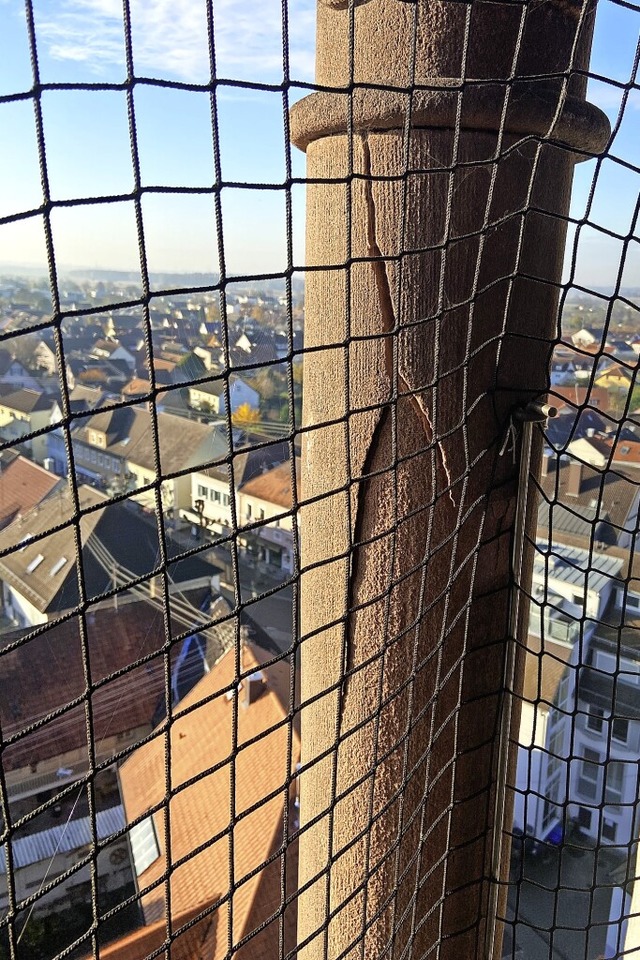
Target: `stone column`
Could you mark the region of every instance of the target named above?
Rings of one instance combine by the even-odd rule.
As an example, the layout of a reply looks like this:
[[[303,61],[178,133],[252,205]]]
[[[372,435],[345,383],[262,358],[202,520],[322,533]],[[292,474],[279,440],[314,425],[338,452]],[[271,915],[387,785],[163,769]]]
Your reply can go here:
[[[442,959],[500,956],[490,934],[495,910],[495,845],[501,833],[498,735],[505,710],[514,709],[503,690],[510,643],[511,546],[517,493],[517,467],[507,441],[513,410],[545,391],[556,318],[573,164],[607,142],[606,117],[584,101],[585,78],[564,71],[587,66],[594,11],[577,0],[520,3],[372,0],[349,10],[329,1],[318,6],[317,83],[332,89],[314,93],[292,109],[292,140],[307,152],[308,196],[305,345],[302,546],[302,747],[299,933],[300,959],[435,957]]]

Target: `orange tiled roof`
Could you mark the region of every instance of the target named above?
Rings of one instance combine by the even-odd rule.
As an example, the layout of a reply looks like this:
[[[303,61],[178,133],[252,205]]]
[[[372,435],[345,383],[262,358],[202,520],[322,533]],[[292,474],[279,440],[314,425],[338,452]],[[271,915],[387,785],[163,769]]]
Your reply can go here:
[[[242,493],[282,507],[288,509],[292,509],[291,470],[290,462],[285,462],[268,471],[253,478],[242,487]],[[296,464],[296,474],[298,485],[300,480],[300,464],[298,458]]]
[[[587,387],[579,386],[554,386],[549,395],[549,401],[560,410],[567,406],[574,409],[579,407],[588,406],[594,407],[600,410],[607,410],[609,405],[609,394],[605,388],[594,386]]]
[[[149,380],[137,377],[133,377],[122,389],[122,394],[128,396],[136,396],[149,393],[151,389],[151,386]]]
[[[623,439],[619,439],[615,441],[607,439],[601,443],[607,448],[603,451],[606,457],[612,456],[612,463],[618,463],[636,466],[640,465],[640,442]]]
[[[186,926],[198,916],[199,911],[193,910],[178,918],[173,925],[170,950],[155,953],[167,940],[166,924],[164,919],[154,924],[143,927],[99,949],[99,960],[145,960],[151,954],[159,960],[200,960],[204,957],[209,957],[211,948],[215,941],[216,915],[209,915],[189,927]],[[183,927],[187,927],[182,933],[177,932]]]
[[[64,483],[59,477],[21,456],[17,456],[7,468],[0,473],[0,529],[8,525],[19,515],[23,515],[31,509],[49,494],[55,488],[58,483]]]
[[[286,784],[299,756],[299,738],[294,729],[292,756],[288,755],[288,731],[293,720],[288,715],[289,666],[281,661],[263,670],[264,686],[258,698],[247,707],[242,706],[243,690],[237,710],[223,691],[236,680],[234,650],[230,650],[183,700],[168,733],[161,733],[136,751],[120,768],[121,789],[129,822],[158,804],[162,807],[154,816],[160,854],[138,879],[146,922],[153,923],[161,919],[165,908],[165,886],[169,882],[173,916],[220,901],[215,913],[219,932],[214,949],[207,954],[207,960],[218,960],[228,955],[227,929],[232,905],[233,945],[265,923],[258,938],[249,940],[245,952],[234,953],[234,957],[269,958],[278,954],[281,861],[286,857],[287,875],[295,891],[295,852],[289,844],[283,854],[283,808],[291,796]],[[148,886],[163,877],[167,869],[164,815],[166,809],[170,826],[172,867],[169,878],[150,891]],[[244,647],[244,672],[264,663],[269,656],[257,648]],[[170,746],[171,798],[166,804],[166,747]],[[289,937],[295,935],[295,902],[284,918]],[[233,867],[234,891],[230,892],[230,835],[233,839]],[[237,717],[237,754],[233,757],[233,731]],[[230,809],[235,811],[235,823],[230,823]]]

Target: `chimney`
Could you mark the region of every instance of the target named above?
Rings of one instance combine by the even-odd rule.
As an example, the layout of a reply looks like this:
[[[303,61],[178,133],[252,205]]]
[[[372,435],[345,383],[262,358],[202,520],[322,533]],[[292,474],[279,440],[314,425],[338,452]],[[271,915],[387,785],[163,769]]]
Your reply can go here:
[[[577,498],[581,494],[582,483],[583,463],[576,461],[571,461],[568,470],[568,477],[566,493],[567,496]]]
[[[249,631],[246,626],[241,626],[240,631],[240,642],[241,646],[240,663],[241,674],[243,675],[241,686],[241,690],[240,705],[246,709],[259,698],[264,688],[264,675],[260,670],[256,670],[248,676],[244,676],[247,669],[251,669],[246,656]]]
[[[265,677],[261,670],[257,670],[243,680],[241,705],[246,709],[260,697],[264,690],[265,686]]]
[[[541,476],[544,477],[548,476],[551,471],[551,466],[553,455],[551,451],[545,450],[543,454],[541,468]]]

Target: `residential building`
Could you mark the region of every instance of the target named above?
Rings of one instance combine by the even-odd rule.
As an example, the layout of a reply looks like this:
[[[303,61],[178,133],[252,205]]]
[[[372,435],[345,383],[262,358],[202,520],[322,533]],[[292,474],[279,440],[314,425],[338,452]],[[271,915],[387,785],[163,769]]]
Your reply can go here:
[[[622,472],[606,471],[576,458],[592,440],[577,440],[570,446],[571,455],[554,456],[547,450],[538,489],[538,525],[530,608],[529,636],[525,653],[525,673],[519,741],[520,747],[515,802],[517,827],[529,830],[539,837],[559,826],[548,817],[545,821],[540,799],[555,789],[564,772],[550,759],[562,742],[566,757],[575,752],[571,738],[571,716],[559,727],[558,698],[571,703],[576,710],[574,691],[568,686],[578,667],[578,658],[585,657],[592,639],[621,624],[623,608],[631,610],[635,602],[634,590],[625,590],[630,548],[635,541],[638,505],[638,486]],[[606,742],[601,742],[602,754],[606,754]]]
[[[600,470],[612,470],[617,474],[620,468],[636,472],[640,467],[640,440],[628,429],[623,436],[607,436],[589,437],[574,441],[568,448],[568,452],[575,457],[586,463],[591,464]]]
[[[232,457],[231,470],[225,462],[191,473],[191,503],[189,509],[181,512],[182,516],[189,520],[203,524],[216,533],[225,533],[237,526],[244,525],[239,497],[239,492],[248,482],[288,460],[289,454],[288,444],[281,440],[258,447],[239,451]]]
[[[583,327],[575,333],[571,335],[571,341],[578,349],[585,349],[593,347],[599,347],[602,340],[602,331],[597,330],[593,331]]]
[[[210,380],[188,385],[189,404],[193,409],[206,411],[221,416],[226,413],[227,395],[227,386],[224,377],[217,377]],[[244,380],[236,376],[231,376],[228,380],[229,403],[231,412],[235,413],[239,407],[246,405],[257,410],[259,406],[260,398],[258,392]]]
[[[104,339],[100,338],[94,342],[90,355],[94,359],[106,359],[112,361],[123,361],[132,375],[136,371],[136,361],[135,356],[116,340],[112,339]]]
[[[211,912],[201,915],[202,911],[196,908],[172,918],[171,947],[163,950],[166,941],[167,927],[165,919],[143,927],[100,948],[100,960],[147,960],[152,957],[162,960],[198,960],[212,956],[217,934],[217,917]],[[94,960],[93,952],[83,960]]]
[[[11,841],[13,894],[17,905],[38,893],[83,860],[85,865],[33,902],[32,916],[56,913],[73,908],[76,904],[90,902],[92,890],[91,844],[98,840],[105,845],[111,837],[114,841],[97,855],[97,889],[99,897],[123,889],[131,880],[131,866],[126,836],[122,832],[125,825],[123,807],[118,804],[97,812],[95,816],[95,829],[91,816],[63,820],[36,832],[17,837]],[[0,911],[8,908],[6,846],[0,845]]]
[[[640,747],[640,656],[639,652],[640,620],[617,628],[600,627],[584,643],[575,645],[568,667],[563,674],[549,716],[545,751],[541,768],[540,793],[543,798],[537,826],[537,835],[544,839],[553,830],[573,821],[591,841],[628,848],[637,838],[640,831],[639,782]],[[640,592],[635,599],[640,604]]]
[[[622,470],[599,470],[599,464],[592,466],[578,457],[595,440],[576,440],[569,448],[571,452],[558,458],[547,452],[543,459],[542,476],[539,483],[538,538],[548,540],[550,533],[554,541],[589,549],[592,539],[597,551],[603,553],[610,546],[629,547],[635,535],[640,497],[639,485]]]
[[[17,388],[0,391],[0,442],[6,443],[10,442],[27,453],[40,464],[46,456],[47,444],[46,433],[31,438],[32,433],[45,430],[50,424],[54,400],[37,389]]]
[[[251,529],[238,539],[262,561],[288,573],[293,572],[295,555],[293,530],[296,520],[293,510],[292,479],[291,463],[287,461],[250,479],[238,488],[238,514],[241,523]],[[296,485],[299,485],[300,466],[298,457],[296,463]]]
[[[229,954],[228,934],[232,935],[234,958],[276,957],[282,931],[285,953],[295,945],[295,897],[282,914],[281,892],[284,881],[288,897],[295,894],[297,875],[297,844],[284,833],[288,822],[290,835],[297,829],[295,770],[299,755],[299,737],[291,699],[291,664],[281,661],[270,663],[270,656],[256,647],[243,644],[241,675],[236,674],[236,655],[230,650],[185,698],[174,713],[172,725],[135,751],[118,769],[127,822],[136,822],[141,841],[133,847],[134,869],[145,922],[153,931],[162,920],[169,893],[173,924],[195,907],[210,918],[207,960],[221,960]],[[128,947],[140,934],[112,944],[108,957],[129,957]],[[229,882],[229,833],[230,809],[233,826],[233,884]],[[171,799],[167,803],[166,750],[171,749]],[[236,946],[251,933],[252,939],[244,948]],[[169,817],[170,833],[166,830],[165,817]],[[165,844],[170,835],[170,857]]]
[[[633,377],[633,367],[618,363],[611,362],[610,358],[602,357],[597,370],[594,381],[596,386],[602,387],[608,390],[619,390],[624,391],[625,396],[629,392]],[[634,364],[638,361],[634,357]]]
[[[560,411],[558,416],[549,421],[545,438],[550,447],[565,454],[570,443],[579,438],[605,434],[611,423],[604,412],[597,411],[589,406],[581,409],[576,409],[570,405],[565,405]]]
[[[41,387],[38,378],[28,371],[20,361],[7,349],[0,349],[0,383],[7,388],[11,387],[15,390],[20,389],[37,390]]]
[[[56,402],[52,409],[49,424],[50,428],[46,435],[46,455],[43,462],[45,466],[59,476],[66,477],[68,473],[67,451],[65,437],[65,429],[62,424],[63,416],[61,404]],[[100,388],[78,383],[69,393],[68,402],[70,415],[73,419],[109,403],[110,395]]]
[[[555,386],[548,399],[560,412],[565,407],[578,411],[590,407],[600,411],[607,411],[609,399],[607,390],[601,387],[591,386],[581,386],[577,384],[567,386]]]
[[[165,633],[162,613],[143,600],[118,607],[90,608],[82,624],[77,615],[35,633],[21,631],[4,635],[0,671],[0,715],[3,732],[4,789],[12,826],[10,833],[14,888],[18,902],[36,893],[84,859],[87,864],[33,903],[36,915],[65,909],[90,895],[90,867],[87,856],[92,840],[92,827],[83,779],[96,763],[103,767],[96,776],[93,798],[98,834],[103,842],[125,826],[114,767],[109,761],[152,731],[153,718],[164,691],[165,666],[163,652]],[[131,882],[131,868],[126,838],[122,833],[98,857],[99,893],[106,893]],[[6,871],[0,876],[0,908],[7,906]],[[85,698],[91,707],[92,743],[87,740]],[[87,663],[93,689],[87,694]],[[132,668],[129,674],[111,676],[126,667]],[[6,847],[0,847],[0,862],[4,861]]]
[[[118,492],[131,492],[134,499],[147,509],[155,510],[157,506],[155,487],[158,467],[152,417],[146,406],[131,406],[101,411],[88,419],[73,431],[73,444],[78,480]],[[215,461],[224,461],[228,455],[229,446],[226,423],[203,424],[167,413],[157,413],[159,465],[163,477],[160,494],[164,512],[177,511],[191,507],[191,476],[187,471]]]
[[[57,358],[54,350],[51,345],[44,340],[40,340],[35,347],[32,355],[33,363],[38,370],[43,372],[52,377],[57,371]]]
[[[624,469],[608,470],[609,458],[615,446],[601,438],[584,437],[571,443],[568,455],[555,459],[546,454],[539,489],[538,533],[530,608],[530,630],[525,659],[525,684],[515,802],[515,825],[541,840],[556,842],[571,825],[591,842],[616,845],[625,850],[637,837],[640,828],[638,770],[640,759],[640,619],[640,558],[633,550],[637,534],[638,486]]]
[[[203,613],[181,599],[178,610],[169,602],[176,632],[183,632],[185,612],[206,622],[199,633],[175,644],[167,656],[164,605],[149,599],[120,600],[119,605],[92,605],[83,618],[78,613],[39,632],[19,631],[3,634],[3,651],[0,661],[0,720],[3,732],[3,784],[13,826],[10,836],[15,894],[18,901],[35,893],[83,859],[87,865],[35,902],[36,914],[67,909],[77,898],[87,903],[91,895],[89,851],[93,836],[84,778],[95,766],[93,799],[98,837],[105,842],[112,834],[121,833],[98,857],[99,894],[105,894],[133,880],[116,771],[116,760],[144,740],[165,715],[165,678],[168,655],[174,707],[235,642],[235,628],[227,606],[217,598]],[[0,877],[0,909],[7,904],[6,871]],[[200,671],[190,649],[192,639],[199,641],[202,658]],[[86,702],[91,707],[91,744],[87,741]],[[4,863],[5,847],[0,845],[0,864]],[[92,690],[87,691],[87,669]],[[200,589],[200,598],[210,592]]]
[[[137,377],[133,377],[121,390],[121,400],[126,401],[145,399],[149,397],[151,392],[151,385],[149,381],[145,379]]]
[[[604,618],[607,605],[619,582],[618,577],[624,563],[623,558],[555,542],[539,541],[535,552],[530,615],[530,634],[572,646],[578,637],[584,638],[594,631]]]
[[[156,527],[145,520],[136,508],[123,502],[111,503],[105,495],[87,485],[78,488],[81,516],[76,519],[74,503],[70,491],[65,489],[48,498],[26,516],[0,531],[0,574],[4,615],[20,627],[48,623],[62,613],[77,607],[81,599],[78,577],[77,551],[79,546],[82,566],[83,597],[89,600],[101,599],[116,588],[122,595],[153,595],[157,588],[155,578],[161,555]],[[196,556],[170,563],[169,573],[177,592],[199,587],[209,587],[218,582],[220,567]],[[178,556],[179,552],[169,540],[167,547],[171,556]]]

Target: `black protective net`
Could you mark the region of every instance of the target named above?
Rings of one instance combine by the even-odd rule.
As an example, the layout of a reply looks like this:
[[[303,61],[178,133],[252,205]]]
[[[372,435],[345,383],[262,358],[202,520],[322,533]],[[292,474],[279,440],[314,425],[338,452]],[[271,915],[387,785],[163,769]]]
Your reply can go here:
[[[619,0],[522,2],[389,0],[319,6],[315,83],[313,3],[182,2],[8,1],[2,6],[0,209],[0,794],[0,958],[283,958],[618,957],[640,950],[640,898],[634,883],[640,819],[640,577],[636,560],[640,470],[638,141],[640,6]]]

